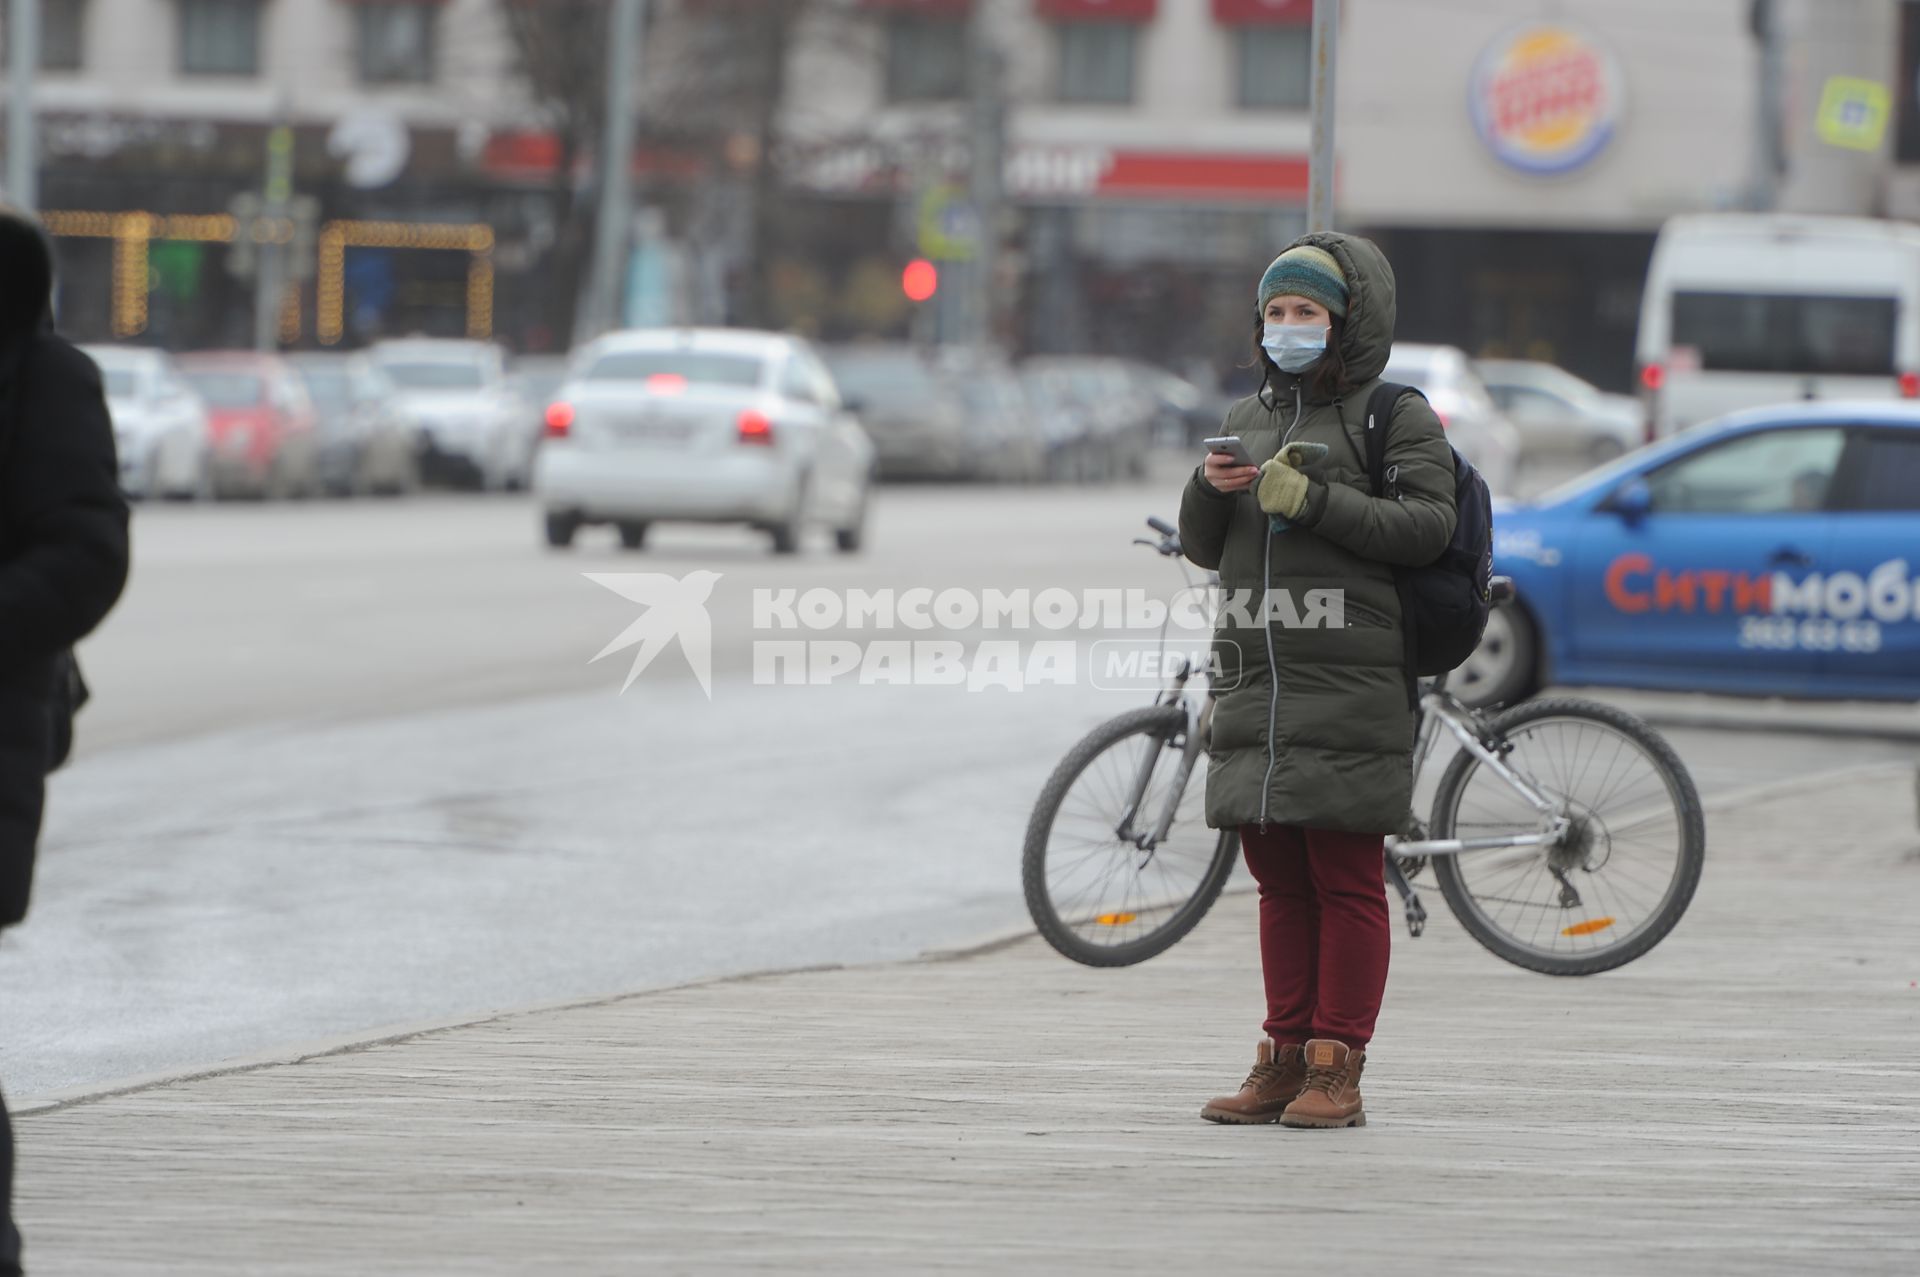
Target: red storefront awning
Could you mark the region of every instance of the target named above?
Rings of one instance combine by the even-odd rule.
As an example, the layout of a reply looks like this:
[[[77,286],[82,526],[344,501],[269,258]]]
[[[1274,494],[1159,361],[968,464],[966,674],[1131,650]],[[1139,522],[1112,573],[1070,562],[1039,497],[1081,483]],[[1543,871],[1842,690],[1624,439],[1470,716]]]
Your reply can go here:
[[[1310,25],[1312,18],[1313,0],[1213,0],[1213,11],[1216,22],[1226,25]]]
[[[1157,13],[1157,0],[1036,0],[1036,9],[1039,16],[1048,21],[1064,21],[1101,20],[1145,23],[1152,21]]]
[[[1305,198],[1308,186],[1308,162],[1305,156],[1243,155],[1168,152],[1117,151],[1092,192],[1101,197],[1165,198],[1184,199]]]

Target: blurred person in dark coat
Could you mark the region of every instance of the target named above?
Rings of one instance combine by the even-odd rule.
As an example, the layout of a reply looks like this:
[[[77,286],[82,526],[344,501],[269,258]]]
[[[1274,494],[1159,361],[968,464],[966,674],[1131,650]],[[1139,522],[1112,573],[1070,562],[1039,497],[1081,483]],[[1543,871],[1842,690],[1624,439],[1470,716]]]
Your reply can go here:
[[[54,333],[51,320],[52,262],[48,241],[32,219],[0,205],[0,929],[20,922],[26,913],[47,774],[63,755],[70,705],[60,690],[68,673],[69,648],[101,621],[121,593],[128,569],[128,510],[120,490],[111,424],[98,371],[87,357]],[[0,1101],[0,1277],[20,1275],[20,1239],[11,1217],[13,1147],[4,1106]]]

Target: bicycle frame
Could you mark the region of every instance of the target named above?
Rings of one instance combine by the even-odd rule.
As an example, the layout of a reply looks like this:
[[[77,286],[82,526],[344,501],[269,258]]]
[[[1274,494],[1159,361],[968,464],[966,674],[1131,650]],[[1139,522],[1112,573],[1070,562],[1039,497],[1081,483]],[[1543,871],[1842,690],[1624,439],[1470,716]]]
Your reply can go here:
[[[1433,684],[1421,697],[1414,771],[1416,781],[1437,740],[1437,728],[1444,727],[1464,749],[1512,788],[1548,822],[1541,833],[1476,839],[1407,839],[1390,835],[1385,842],[1390,857],[1408,859],[1478,852],[1519,849],[1529,851],[1555,846],[1563,840],[1571,824],[1570,817],[1522,776],[1507,766],[1499,753],[1485,745],[1479,717],[1444,690],[1444,677]]]
[[[1214,705],[1213,697],[1206,697],[1197,707],[1185,696],[1185,687],[1192,673],[1190,663],[1183,658],[1177,667],[1170,687],[1156,697],[1156,703],[1179,703],[1186,715],[1185,743],[1165,805],[1151,830],[1144,833],[1134,830],[1134,821],[1151,782],[1152,774],[1164,750],[1150,750],[1141,762],[1126,809],[1115,834],[1123,841],[1130,841],[1143,850],[1150,851],[1166,838],[1171,829],[1178,805],[1200,754],[1206,748]]]

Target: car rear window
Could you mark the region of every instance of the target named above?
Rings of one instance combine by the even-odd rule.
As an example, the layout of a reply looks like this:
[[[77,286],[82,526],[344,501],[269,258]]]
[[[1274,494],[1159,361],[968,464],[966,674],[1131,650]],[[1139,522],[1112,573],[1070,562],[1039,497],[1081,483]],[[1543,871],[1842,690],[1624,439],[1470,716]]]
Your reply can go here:
[[[216,408],[238,408],[258,405],[267,397],[264,379],[258,374],[233,371],[190,371],[185,374],[187,380],[199,393],[209,406]]]
[[[1393,355],[1380,377],[1385,381],[1424,389],[1445,382],[1446,369],[1442,358],[1434,357]]]
[[[476,364],[443,360],[430,361],[381,361],[381,369],[396,387],[413,390],[477,390],[483,388],[485,381],[483,370]]]
[[[829,359],[831,373],[843,395],[871,405],[896,406],[928,401],[938,395],[939,391],[931,372],[918,357],[839,356]]]
[[[1673,294],[1671,346],[1697,351],[1700,368],[1711,371],[1774,372],[1840,375],[1891,376],[1895,373],[1895,329],[1899,303],[1890,297],[1683,291]]]
[[[330,407],[337,407],[350,403],[353,396],[352,380],[345,369],[328,369],[306,368],[301,371],[310,394],[317,403]]]
[[[585,369],[584,379],[590,381],[644,381],[656,376],[678,377],[691,384],[739,387],[756,387],[762,380],[764,361],[752,355],[678,350],[618,351],[601,356]]]

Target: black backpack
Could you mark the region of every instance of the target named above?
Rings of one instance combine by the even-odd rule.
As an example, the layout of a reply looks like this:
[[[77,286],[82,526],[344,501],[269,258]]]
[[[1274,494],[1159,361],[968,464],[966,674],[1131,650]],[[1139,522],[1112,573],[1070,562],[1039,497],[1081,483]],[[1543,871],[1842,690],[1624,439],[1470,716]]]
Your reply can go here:
[[[1479,471],[1456,449],[1452,449],[1458,519],[1449,545],[1434,562],[1418,568],[1396,568],[1395,575],[1402,607],[1410,696],[1416,678],[1444,674],[1462,664],[1480,643],[1491,610],[1492,540],[1491,492]],[[1375,496],[1400,499],[1395,472],[1385,465],[1387,436],[1393,410],[1403,395],[1422,393],[1415,388],[1383,381],[1369,396],[1366,409],[1366,461]]]

